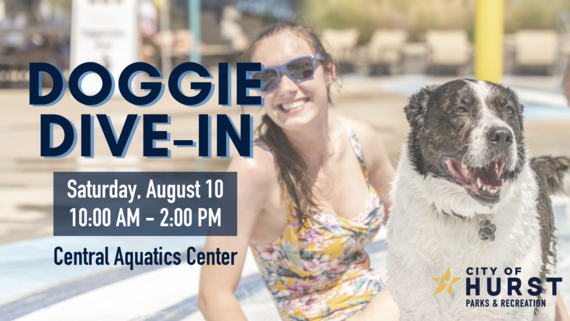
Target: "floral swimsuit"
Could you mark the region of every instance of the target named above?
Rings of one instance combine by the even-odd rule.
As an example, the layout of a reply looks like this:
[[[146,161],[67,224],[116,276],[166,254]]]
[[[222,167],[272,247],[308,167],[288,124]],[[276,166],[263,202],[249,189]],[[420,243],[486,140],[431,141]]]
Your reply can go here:
[[[273,297],[282,319],[296,321],[331,320],[344,320],[364,308],[374,295],[383,289],[384,281],[379,272],[371,269],[368,255],[364,252],[364,247],[371,242],[379,230],[384,215],[378,194],[368,181],[361,148],[351,127],[342,119],[340,120],[350,140],[355,153],[358,158],[369,189],[366,205],[355,219],[346,219],[329,213],[316,213],[313,220],[306,220],[307,227],[301,226],[297,218],[289,209],[287,223],[282,235],[274,243],[250,246],[257,262],[261,275]]]

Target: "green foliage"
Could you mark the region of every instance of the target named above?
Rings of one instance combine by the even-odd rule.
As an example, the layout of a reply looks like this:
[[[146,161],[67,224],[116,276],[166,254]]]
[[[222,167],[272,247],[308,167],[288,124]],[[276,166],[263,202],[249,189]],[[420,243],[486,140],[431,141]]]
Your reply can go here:
[[[557,17],[560,12],[566,10],[570,10],[570,1],[566,0],[507,0],[505,6],[505,32],[511,33],[521,29],[555,29]]]
[[[467,31],[471,39],[473,39],[476,7],[476,0],[306,0],[299,16],[303,22],[320,30],[327,28],[341,29],[346,28],[358,28],[361,33],[360,42],[367,42],[375,29],[386,28],[406,28],[410,33],[410,40],[421,40],[425,32],[431,29],[463,29]],[[556,29],[556,17],[561,10],[570,10],[570,0],[504,0],[505,24],[505,31],[510,33],[520,29]]]

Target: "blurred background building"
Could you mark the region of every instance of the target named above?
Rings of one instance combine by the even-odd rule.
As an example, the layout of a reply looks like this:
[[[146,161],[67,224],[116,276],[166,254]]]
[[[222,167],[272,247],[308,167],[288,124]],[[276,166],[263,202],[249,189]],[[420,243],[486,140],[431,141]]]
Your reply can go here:
[[[474,50],[475,0],[377,0],[361,1],[339,0],[322,1],[316,0],[202,0],[200,7],[200,42],[199,51],[205,65],[223,61],[234,62],[256,34],[266,25],[279,20],[296,20],[313,27],[321,34],[341,66],[341,72],[368,75],[397,74],[465,75],[473,74]],[[69,70],[72,0],[0,0],[0,88],[27,87],[27,65],[33,61],[49,62],[62,70]],[[552,0],[547,4],[539,0],[505,0],[504,19],[504,74],[527,75],[561,75],[570,54],[570,1]],[[189,0],[138,0],[138,16],[140,37],[139,60],[151,63],[165,73],[164,69],[189,60],[189,53],[192,49],[192,34],[189,28]]]

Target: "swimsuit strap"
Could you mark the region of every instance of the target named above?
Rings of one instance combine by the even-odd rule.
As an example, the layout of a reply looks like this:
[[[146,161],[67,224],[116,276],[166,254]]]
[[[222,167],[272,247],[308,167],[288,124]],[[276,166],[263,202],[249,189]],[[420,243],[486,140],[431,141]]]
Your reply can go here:
[[[256,138],[253,143],[254,145],[259,147],[266,151],[275,164],[276,162],[272,151],[271,150],[263,140],[259,138]]]
[[[358,159],[364,176],[368,183],[368,177],[366,169],[366,165],[364,159],[363,153],[362,152],[362,148],[358,140],[354,131],[345,118],[339,117],[340,122],[342,125],[348,137],[349,137],[352,148]]]
[[[349,139],[354,152],[356,155],[360,165],[364,177],[367,184],[371,187],[368,177],[366,169],[366,165],[364,159],[361,146],[352,127],[348,123],[343,117],[338,117]],[[273,160],[277,176],[278,181],[280,185],[282,184],[282,182],[277,162],[270,148],[261,139],[257,139],[253,142],[255,146],[258,146],[266,151]],[[291,213],[294,213],[294,206],[289,202],[285,192],[284,187],[280,186],[282,197],[285,203],[288,221],[292,219],[297,218]]]

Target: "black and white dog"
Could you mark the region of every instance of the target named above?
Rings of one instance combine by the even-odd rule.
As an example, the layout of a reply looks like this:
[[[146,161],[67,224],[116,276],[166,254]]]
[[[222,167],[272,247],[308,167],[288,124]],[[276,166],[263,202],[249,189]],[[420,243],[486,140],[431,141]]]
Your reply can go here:
[[[552,282],[547,282],[546,277],[554,277],[556,258],[555,252],[554,221],[549,194],[558,193],[570,195],[570,159],[545,157],[529,160],[523,133],[523,108],[513,90],[492,83],[462,78],[442,85],[427,87],[411,97],[405,112],[411,128],[392,188],[392,205],[388,229],[388,282],[390,290],[400,309],[402,320],[554,320],[555,297],[552,293]],[[536,299],[545,300],[546,307],[536,308]],[[540,284],[534,280],[535,287],[529,286],[529,278],[540,278]],[[473,286],[468,297],[466,290],[467,280]],[[530,296],[529,291],[535,293],[540,286],[542,291],[539,296]],[[513,269],[511,276],[504,273],[507,268]],[[508,283],[512,283],[512,294],[508,294]]]

